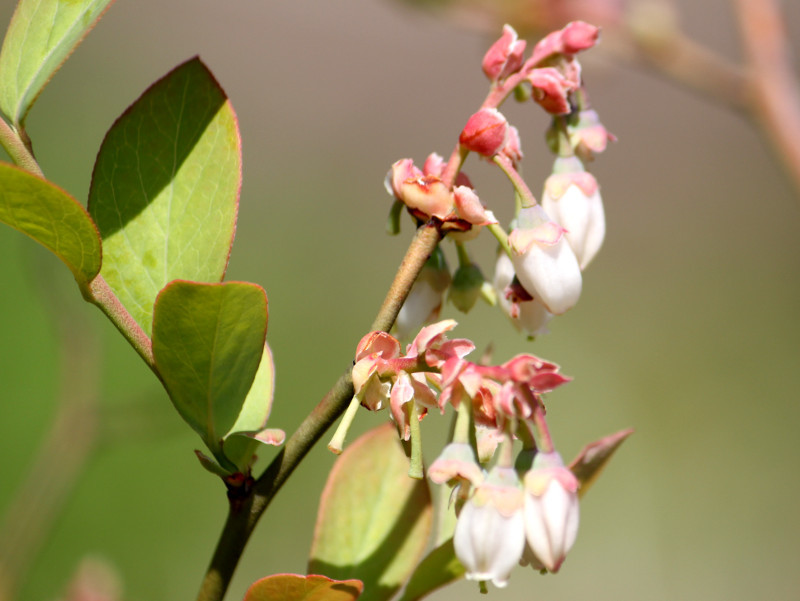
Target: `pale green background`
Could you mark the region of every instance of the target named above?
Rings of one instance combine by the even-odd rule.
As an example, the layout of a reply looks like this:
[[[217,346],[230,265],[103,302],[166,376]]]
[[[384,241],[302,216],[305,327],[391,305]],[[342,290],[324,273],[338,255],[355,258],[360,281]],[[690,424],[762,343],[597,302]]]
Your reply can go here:
[[[507,590],[491,593],[497,599],[656,601],[800,600],[800,519],[798,515],[800,282],[800,201],[755,129],[738,116],[646,73],[588,60],[585,73],[592,100],[619,141],[592,166],[602,186],[609,224],[605,248],[587,273],[578,307],[554,323],[551,334],[533,345],[516,336],[500,312],[481,307],[465,318],[449,307],[444,314],[461,320],[457,334],[495,345],[498,360],[528,350],[558,362],[575,381],[549,397],[549,414],[558,446],[569,458],[587,441],[628,426],[638,430],[584,501],[579,541],[559,575],[543,577],[519,569]],[[408,221],[400,238],[388,238],[382,230],[390,202],[381,184],[391,162],[407,155],[421,161],[431,149],[448,154],[462,125],[486,93],[479,60],[491,40],[385,1],[371,0],[271,2],[202,0],[119,0],[46,89],[29,116],[29,129],[45,174],[82,200],[86,198],[94,156],[109,125],[149,83],[198,52],[227,91],[239,116],[244,148],[244,181],[238,234],[228,276],[263,284],[270,300],[269,338],[278,364],[276,405],[270,425],[291,430],[347,366],[356,343],[368,326],[410,237]],[[110,422],[134,432],[98,449],[35,566],[21,600],[54,600],[82,556],[99,555],[119,566],[129,601],[193,599],[225,513],[222,485],[200,468],[192,452],[200,441],[184,426],[147,369],[95,308],[78,304],[76,313],[104,338],[103,402]],[[24,474],[54,406],[59,351],[44,297],[61,307],[79,295],[61,269],[22,236],[0,228],[0,332],[0,509]],[[259,526],[228,597],[240,599],[248,583],[271,572],[304,572],[318,495],[334,457],[319,448],[291,481]],[[684,21],[690,33],[733,59],[738,53],[727,1],[684,2]],[[511,106],[506,114],[522,130],[527,176],[537,190],[551,162],[539,140],[547,122],[536,106]],[[466,166],[482,198],[506,219],[510,211],[510,188],[495,171],[472,159]],[[434,599],[479,599],[476,585],[461,583]],[[487,239],[475,251],[486,273],[491,273],[492,243]],[[436,453],[438,416],[425,421],[429,454]],[[800,36],[799,5],[787,1],[790,31]],[[12,2],[0,6],[0,22],[8,23]],[[387,418],[363,415],[361,428]],[[147,416],[157,424],[149,434],[140,421]]]

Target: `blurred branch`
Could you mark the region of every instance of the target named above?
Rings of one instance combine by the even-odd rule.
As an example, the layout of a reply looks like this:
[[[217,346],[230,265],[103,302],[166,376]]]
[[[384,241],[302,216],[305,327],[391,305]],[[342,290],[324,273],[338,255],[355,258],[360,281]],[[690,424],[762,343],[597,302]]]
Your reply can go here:
[[[255,484],[252,493],[241,500],[230,493],[229,513],[209,567],[205,575],[198,597],[198,601],[219,601],[223,598],[245,546],[259,519],[279,490],[310,450],[347,407],[354,393],[349,367],[324,397],[290,437],[283,448]],[[371,331],[380,330],[387,331],[391,328],[412,285],[422,267],[441,239],[441,234],[437,227],[430,223],[418,229],[397,272],[383,303],[371,327]]]
[[[16,592],[46,539],[90,456],[96,437],[100,351],[96,334],[80,319],[79,314],[68,311],[53,311],[60,319],[59,328],[61,371],[56,415],[21,486],[17,490],[0,522],[0,601],[9,601],[15,597]]]
[[[800,87],[791,63],[791,53],[782,19],[781,10],[775,0],[736,0],[735,4],[751,83],[750,89],[752,114],[770,138],[777,155],[787,169],[796,187],[800,192]]]
[[[744,112],[748,109],[748,93],[749,81],[744,71],[705,47],[690,39],[677,29],[658,32],[647,31],[637,26],[619,30],[620,35],[611,39],[604,49],[610,54],[627,62],[649,67],[667,78],[737,111]]]

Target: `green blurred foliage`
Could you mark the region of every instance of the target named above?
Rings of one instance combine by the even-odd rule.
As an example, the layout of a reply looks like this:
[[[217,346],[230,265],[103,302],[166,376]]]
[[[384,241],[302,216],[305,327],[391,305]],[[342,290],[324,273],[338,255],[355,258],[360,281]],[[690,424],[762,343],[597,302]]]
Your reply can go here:
[[[796,517],[800,370],[798,298],[800,200],[769,155],[755,128],[737,116],[645,73],[588,57],[583,66],[593,103],[619,140],[591,166],[603,189],[609,227],[606,245],[587,273],[580,305],[553,323],[551,334],[531,344],[515,333],[500,313],[480,304],[467,316],[444,310],[461,322],[454,334],[493,344],[498,360],[526,350],[558,362],[575,381],[549,396],[548,408],[556,442],[567,460],[589,441],[627,426],[637,428],[583,501],[580,538],[559,575],[543,577],[519,569],[498,597],[561,600],[590,597],[623,601],[796,599],[795,565],[800,556],[800,521]],[[411,234],[407,221],[399,238],[388,238],[383,229],[390,202],[381,184],[390,163],[406,155],[421,161],[433,149],[445,155],[486,91],[479,60],[491,40],[391,3],[361,0],[329,5],[305,0],[292,3],[222,3],[211,0],[117,2],[48,86],[26,121],[46,176],[79,199],[86,199],[94,158],[108,126],[150,83],[198,52],[233,101],[243,136],[244,174],[239,227],[227,278],[253,281],[267,288],[270,306],[268,339],[276,359],[276,401],[269,425],[291,431],[348,365],[380,302]],[[52,311],[72,311],[103,340],[102,407],[106,434],[60,516],[21,594],[22,601],[54,600],[85,554],[102,555],[119,567],[128,599],[166,600],[194,596],[225,515],[223,485],[202,469],[191,451],[199,445],[141,360],[94,307],[80,304],[74,282],[61,264],[9,227],[0,230],[0,329],[1,511],[26,472],[52,413],[58,391],[59,348]],[[304,571],[319,495],[334,457],[319,447],[278,496],[247,549],[228,598],[241,598],[249,583],[269,573]],[[543,181],[551,161],[542,142],[547,122],[534,105],[510,106],[505,113],[522,133],[528,182]],[[737,56],[725,2],[692,3],[681,1],[690,31],[727,56]],[[482,198],[507,220],[512,203],[510,186],[490,167],[472,159],[465,166]],[[423,424],[427,455],[436,455],[445,421],[432,414]],[[475,584],[462,583],[435,594],[434,599],[479,599]],[[484,235],[472,255],[487,275],[492,272],[493,243]],[[363,414],[357,424],[365,430],[388,417]],[[791,5],[788,24],[797,39],[800,15]],[[0,6],[0,21],[8,23],[13,6]]]

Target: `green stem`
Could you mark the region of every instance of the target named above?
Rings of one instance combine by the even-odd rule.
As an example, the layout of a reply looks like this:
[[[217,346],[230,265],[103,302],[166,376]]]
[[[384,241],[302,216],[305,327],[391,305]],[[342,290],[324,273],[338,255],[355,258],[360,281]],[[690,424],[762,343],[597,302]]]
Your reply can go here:
[[[494,236],[505,253],[510,257],[512,256],[512,250],[508,241],[508,236],[504,229],[498,224],[490,224],[485,226],[493,236]]]
[[[492,158],[493,162],[498,165],[511,182],[516,192],[521,199],[521,207],[528,208],[537,205],[535,197],[526,184],[513,165],[510,159],[498,154]]]
[[[252,494],[245,499],[230,503],[228,516],[210,564],[207,570],[198,595],[198,601],[222,601],[243,551],[259,519],[279,490],[313,446],[324,434],[330,426],[346,409],[354,393],[349,367],[330,390],[287,441],[284,447],[256,482]],[[418,229],[397,272],[384,301],[372,325],[371,330],[389,331],[412,285],[422,267],[441,239],[441,234],[434,224],[428,223]]]
[[[422,444],[419,417],[419,409],[413,398],[410,402],[411,406],[411,414],[409,419],[411,450],[410,459],[409,477],[416,479],[423,479]]]

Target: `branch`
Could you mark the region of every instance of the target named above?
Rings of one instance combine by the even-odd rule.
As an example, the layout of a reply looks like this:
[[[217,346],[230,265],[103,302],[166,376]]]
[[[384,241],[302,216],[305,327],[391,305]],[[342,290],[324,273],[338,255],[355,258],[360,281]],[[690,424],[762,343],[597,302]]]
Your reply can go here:
[[[255,483],[252,494],[243,499],[231,499],[228,516],[198,596],[198,601],[221,601],[226,591],[247,542],[261,516],[282,486],[310,450],[347,407],[354,393],[349,367],[314,409],[304,420],[259,479]],[[392,326],[407,295],[421,269],[441,239],[441,233],[436,225],[430,222],[418,229],[395,276],[383,303],[372,325],[371,331],[378,330],[388,331]]]
[[[41,549],[83,470],[94,448],[97,437],[97,414],[100,353],[96,335],[82,321],[79,314],[58,312],[52,311],[59,321],[61,377],[57,414],[21,484],[18,488],[0,523],[0,600],[9,601],[15,598],[18,587]]]
[[[782,20],[782,14],[775,0],[737,0],[735,4],[750,76],[751,109],[769,137],[775,152],[786,168],[796,187],[800,192],[800,86],[791,64],[791,54]]]

